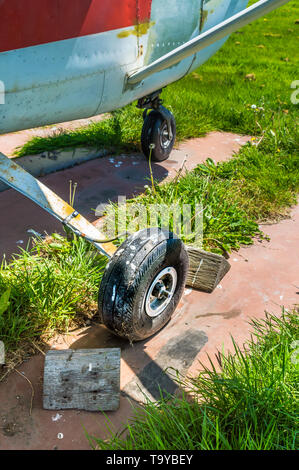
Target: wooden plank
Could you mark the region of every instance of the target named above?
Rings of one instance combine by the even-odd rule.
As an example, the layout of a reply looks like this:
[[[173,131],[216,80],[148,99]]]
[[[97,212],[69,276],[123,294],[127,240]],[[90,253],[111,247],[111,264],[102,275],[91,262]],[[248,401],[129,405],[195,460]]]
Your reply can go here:
[[[223,278],[230,268],[231,267],[227,260],[221,255],[209,252],[190,246],[186,246],[189,259],[189,269],[187,277],[186,285],[199,290],[207,292],[212,292]]]
[[[43,408],[57,410],[61,409],[79,409],[83,410],[96,411],[100,410],[107,411],[119,409],[120,389],[120,348],[112,348],[110,349],[57,350],[52,350],[48,351],[45,358],[43,396]]]

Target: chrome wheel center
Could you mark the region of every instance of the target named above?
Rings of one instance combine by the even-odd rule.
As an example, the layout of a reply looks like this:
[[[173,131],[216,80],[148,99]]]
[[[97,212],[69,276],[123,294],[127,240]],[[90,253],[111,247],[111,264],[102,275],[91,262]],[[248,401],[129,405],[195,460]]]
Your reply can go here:
[[[145,310],[147,315],[153,318],[161,314],[165,309],[172,299],[176,288],[177,282],[177,274],[176,270],[172,267],[167,267],[160,272],[153,281],[148,290],[145,301]]]
[[[168,148],[171,142],[170,136],[169,135],[167,123],[165,122],[161,130],[160,139],[160,141],[161,147],[166,148],[164,149]]]

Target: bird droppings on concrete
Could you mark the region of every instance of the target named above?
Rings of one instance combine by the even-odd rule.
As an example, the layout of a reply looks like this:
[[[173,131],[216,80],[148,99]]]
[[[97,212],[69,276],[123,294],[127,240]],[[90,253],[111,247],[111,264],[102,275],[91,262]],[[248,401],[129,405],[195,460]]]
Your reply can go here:
[[[55,422],[59,421],[62,417],[62,414],[61,416],[58,412],[56,415],[52,416],[52,421]]]
[[[188,288],[184,290],[184,295],[186,296],[190,294],[191,294],[192,290],[191,288]]]

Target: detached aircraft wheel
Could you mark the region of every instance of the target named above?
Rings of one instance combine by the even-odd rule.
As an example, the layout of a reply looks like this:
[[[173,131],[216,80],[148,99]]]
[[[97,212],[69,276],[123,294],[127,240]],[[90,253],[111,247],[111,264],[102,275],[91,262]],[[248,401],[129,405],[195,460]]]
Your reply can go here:
[[[102,279],[99,295],[99,311],[102,321],[107,328],[119,336],[127,338],[131,341],[143,340],[159,331],[170,319],[179,302],[184,290],[188,267],[188,256],[182,241],[166,230],[156,229],[143,229],[128,238],[119,248],[107,266]]]
[[[176,126],[174,117],[171,112],[165,109],[165,110],[169,115],[172,133],[172,135],[169,135],[168,125],[166,120],[162,113],[156,110],[152,111],[145,117],[141,137],[141,143],[143,152],[148,159],[150,155],[150,145],[154,144],[151,155],[151,160],[160,162],[167,159],[172,151],[176,135]]]

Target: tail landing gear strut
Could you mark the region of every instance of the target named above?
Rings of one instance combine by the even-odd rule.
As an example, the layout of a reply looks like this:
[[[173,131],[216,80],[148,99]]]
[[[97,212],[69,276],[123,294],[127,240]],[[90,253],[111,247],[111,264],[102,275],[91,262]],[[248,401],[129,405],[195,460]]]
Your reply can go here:
[[[144,120],[141,137],[141,144],[144,155],[149,158],[151,156],[152,161],[163,161],[167,159],[172,151],[176,135],[176,128],[175,119],[172,113],[162,105],[162,101],[160,97],[162,90],[158,90],[152,94],[138,100],[137,108],[144,109],[143,116]]]

